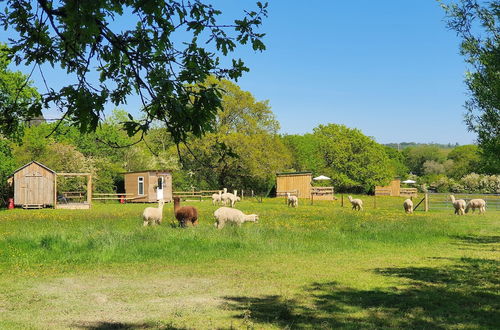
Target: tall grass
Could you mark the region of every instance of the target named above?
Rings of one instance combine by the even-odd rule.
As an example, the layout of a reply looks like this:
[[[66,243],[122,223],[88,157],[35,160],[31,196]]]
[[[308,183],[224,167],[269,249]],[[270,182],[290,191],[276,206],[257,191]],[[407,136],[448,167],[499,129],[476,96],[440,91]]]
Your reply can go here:
[[[312,206],[305,202],[296,209],[286,207],[282,200],[268,200],[261,203],[244,201],[237,207],[247,212],[258,213],[261,219],[258,224],[248,223],[241,227],[227,227],[222,230],[214,229],[212,214],[215,208],[207,202],[191,203],[200,209],[200,225],[195,228],[181,229],[172,224],[171,205],[167,206],[164,212],[164,222],[161,226],[143,227],[140,217],[144,205],[97,204],[90,210],[17,210],[0,212],[0,271],[24,271],[52,266],[82,266],[88,268],[97,265],[154,262],[158,264],[186,264],[224,259],[236,260],[240,258],[274,254],[279,255],[322,253],[333,253],[345,250],[375,250],[413,247],[445,240],[452,236],[465,235],[480,225],[476,222],[471,222],[469,217],[456,217],[447,213],[436,213],[405,215],[398,199],[379,199],[379,209],[367,209],[362,212],[351,211],[349,207],[341,208],[337,203],[317,202]]]

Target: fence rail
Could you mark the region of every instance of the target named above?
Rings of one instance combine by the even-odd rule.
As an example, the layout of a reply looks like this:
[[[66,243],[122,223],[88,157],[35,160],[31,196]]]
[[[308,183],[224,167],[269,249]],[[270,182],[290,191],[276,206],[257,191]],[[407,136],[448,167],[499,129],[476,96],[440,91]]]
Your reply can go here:
[[[455,194],[445,193],[428,193],[429,199],[429,209],[446,209],[453,210],[454,208],[449,197],[450,195],[454,195],[455,199],[462,199],[468,202],[472,199],[480,198],[486,201],[486,209],[500,210],[500,194],[473,194],[459,193]]]

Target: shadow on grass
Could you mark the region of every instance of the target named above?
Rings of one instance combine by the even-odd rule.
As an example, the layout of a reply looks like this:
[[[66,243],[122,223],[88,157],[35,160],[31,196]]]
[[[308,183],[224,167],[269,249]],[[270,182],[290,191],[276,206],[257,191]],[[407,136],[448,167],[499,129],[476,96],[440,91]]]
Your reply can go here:
[[[469,235],[465,236],[454,236],[453,238],[459,241],[459,243],[466,244],[491,244],[500,243],[500,236],[482,236]]]
[[[122,330],[145,329],[151,329],[174,330],[179,330],[185,328],[178,328],[171,325],[162,325],[155,322],[132,323],[116,322],[108,322],[104,321],[102,322],[93,322],[78,324],[73,324],[72,328],[82,329],[97,330],[119,329]]]
[[[438,268],[422,267],[387,268],[374,271],[385,276],[409,279],[411,283],[402,289],[388,288],[365,291],[341,286],[334,282],[322,283],[314,283],[304,289],[303,295],[296,300],[286,299],[279,296],[251,297],[226,297],[227,307],[240,312],[237,317],[246,319],[258,325],[269,324],[281,327],[300,328],[304,327],[325,328],[445,328],[455,327],[476,328],[496,328],[500,322],[499,310],[500,306],[499,283],[499,262],[492,259],[453,259],[453,265]]]

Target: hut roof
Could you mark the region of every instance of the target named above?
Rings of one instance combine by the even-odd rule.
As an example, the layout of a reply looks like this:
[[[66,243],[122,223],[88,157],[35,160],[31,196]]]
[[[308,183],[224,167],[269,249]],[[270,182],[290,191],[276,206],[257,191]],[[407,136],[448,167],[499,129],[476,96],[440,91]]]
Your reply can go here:
[[[28,163],[15,170],[10,176],[12,176],[19,171],[28,166],[34,163],[40,166],[53,173],[57,173],[48,167],[36,161],[32,161]]]
[[[301,172],[284,172],[276,173],[277,176],[296,175],[304,175],[308,174],[312,175],[312,172],[308,171],[303,171]]]
[[[146,170],[132,171],[119,173],[122,174],[129,174],[136,173],[153,172],[171,172],[174,170],[168,169],[148,169],[150,170]]]

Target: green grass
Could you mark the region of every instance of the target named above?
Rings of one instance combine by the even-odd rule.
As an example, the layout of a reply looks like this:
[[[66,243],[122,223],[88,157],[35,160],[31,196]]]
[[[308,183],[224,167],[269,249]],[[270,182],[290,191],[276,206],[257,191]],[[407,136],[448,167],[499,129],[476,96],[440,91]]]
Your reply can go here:
[[[216,209],[207,202],[191,202],[200,210],[200,226],[184,229],[173,226],[172,205],[166,205],[163,225],[143,228],[140,216],[144,205],[97,204],[90,210],[22,210],[0,211],[0,328],[64,328],[71,327],[92,329],[113,328],[333,328],[493,328],[500,323],[499,314],[498,248],[500,244],[500,211],[489,211],[484,215],[454,216],[451,211],[416,212],[412,215],[403,214],[401,198],[377,198],[377,209],[373,208],[373,197],[365,197],[365,212],[355,212],[337,202],[316,202],[312,206],[303,200],[297,209],[287,208],[282,199],[266,199],[263,204],[246,200],[237,206],[246,213],[258,213],[261,221],[218,230],[214,228],[212,213]]]

